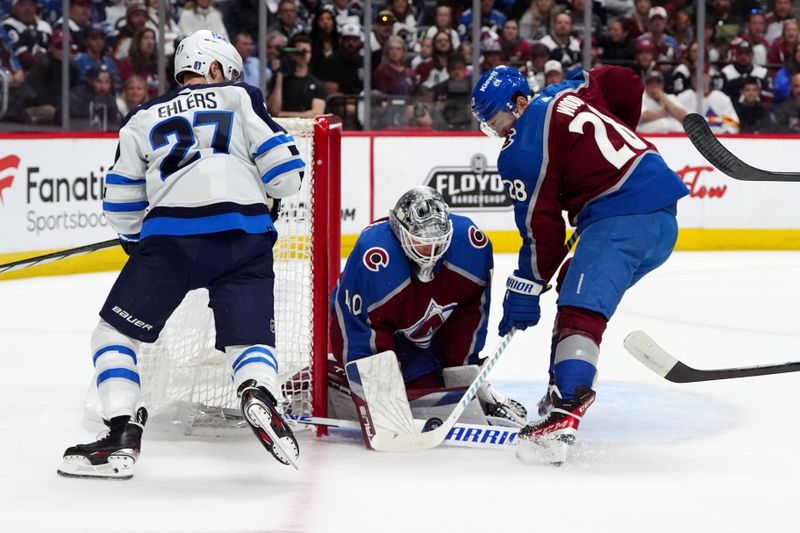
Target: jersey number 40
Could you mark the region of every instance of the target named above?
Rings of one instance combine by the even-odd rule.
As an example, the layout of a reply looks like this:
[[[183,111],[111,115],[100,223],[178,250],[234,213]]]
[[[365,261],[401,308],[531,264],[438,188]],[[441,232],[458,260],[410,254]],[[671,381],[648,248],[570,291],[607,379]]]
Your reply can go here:
[[[153,151],[170,144],[170,136],[175,139],[171,149],[160,164],[161,178],[163,182],[172,174],[201,157],[200,151],[190,150],[199,143],[194,128],[207,127],[214,127],[210,146],[214,153],[229,153],[229,149],[234,113],[229,111],[196,111],[193,116],[193,122],[182,116],[174,116],[160,122],[153,127],[150,133],[150,140]],[[199,145],[198,148],[208,148]]]

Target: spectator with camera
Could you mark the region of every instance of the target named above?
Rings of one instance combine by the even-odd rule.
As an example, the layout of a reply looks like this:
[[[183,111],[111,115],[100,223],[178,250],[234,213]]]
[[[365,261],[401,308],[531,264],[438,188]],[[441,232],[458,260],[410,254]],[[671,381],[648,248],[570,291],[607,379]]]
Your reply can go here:
[[[312,118],[324,112],[327,94],[323,82],[310,72],[310,64],[312,52],[312,43],[309,35],[300,33],[294,36],[289,42],[288,46],[282,50],[279,60],[279,67],[274,74],[268,99],[268,106],[271,115],[277,117],[293,117]]]

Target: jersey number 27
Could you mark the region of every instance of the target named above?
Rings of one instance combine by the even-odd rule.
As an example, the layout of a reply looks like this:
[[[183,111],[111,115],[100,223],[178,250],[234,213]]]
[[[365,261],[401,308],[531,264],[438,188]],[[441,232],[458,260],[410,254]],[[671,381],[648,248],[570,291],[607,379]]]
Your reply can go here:
[[[229,149],[233,120],[233,112],[227,111],[196,111],[193,116],[191,124],[188,119],[180,115],[171,117],[156,124],[150,132],[150,138],[152,149],[157,150],[169,144],[171,136],[175,139],[171,149],[160,164],[161,178],[163,182],[172,174],[201,157],[200,151],[190,150],[198,143],[194,128],[214,126],[210,145],[214,153],[229,153]]]

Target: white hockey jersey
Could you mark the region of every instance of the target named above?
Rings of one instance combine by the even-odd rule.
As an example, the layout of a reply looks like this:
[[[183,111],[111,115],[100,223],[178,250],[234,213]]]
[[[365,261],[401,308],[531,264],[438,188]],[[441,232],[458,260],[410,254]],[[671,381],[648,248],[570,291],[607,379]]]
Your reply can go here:
[[[106,176],[103,209],[111,226],[121,235],[145,238],[152,235],[189,235],[213,233],[237,229],[250,233],[262,233],[274,230],[266,203],[267,197],[284,198],[299,191],[305,165],[291,136],[268,115],[260,90],[237,81],[232,83],[189,85],[149,101],[131,112],[120,130],[116,160]]]

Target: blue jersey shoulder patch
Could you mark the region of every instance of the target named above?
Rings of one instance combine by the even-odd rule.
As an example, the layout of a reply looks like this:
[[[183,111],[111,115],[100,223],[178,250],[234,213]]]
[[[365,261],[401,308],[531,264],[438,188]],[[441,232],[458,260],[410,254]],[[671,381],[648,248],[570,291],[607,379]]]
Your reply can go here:
[[[350,288],[357,288],[365,302],[373,303],[381,300],[403,284],[411,275],[410,266],[399,242],[393,234],[388,221],[384,221],[369,226],[361,233],[349,258],[342,276],[343,285]]]
[[[445,256],[447,262],[481,280],[488,282],[493,263],[492,245],[487,235],[477,227],[469,217],[452,214],[450,216],[453,226],[453,236],[451,244]]]

